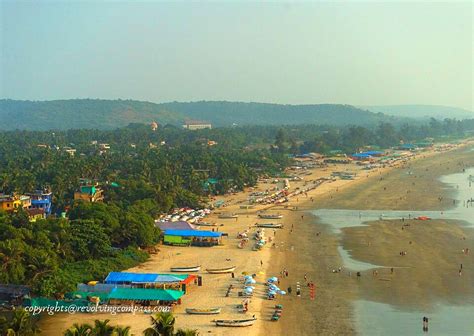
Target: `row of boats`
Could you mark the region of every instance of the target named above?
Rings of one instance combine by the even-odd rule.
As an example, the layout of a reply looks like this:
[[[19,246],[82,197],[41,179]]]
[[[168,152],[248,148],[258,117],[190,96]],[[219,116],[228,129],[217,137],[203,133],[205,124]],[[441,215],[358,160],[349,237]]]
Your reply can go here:
[[[246,319],[230,319],[212,320],[217,326],[230,327],[241,327],[252,326],[258,318],[253,317]],[[186,308],[185,310],[187,314],[200,315],[215,315],[220,314],[222,308]]]

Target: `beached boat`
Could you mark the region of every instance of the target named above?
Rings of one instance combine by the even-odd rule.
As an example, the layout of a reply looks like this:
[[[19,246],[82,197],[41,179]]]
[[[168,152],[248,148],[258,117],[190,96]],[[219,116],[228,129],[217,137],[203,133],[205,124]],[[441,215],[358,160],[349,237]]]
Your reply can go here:
[[[250,318],[250,319],[227,320],[214,320],[216,326],[233,327],[241,327],[252,326],[255,322],[258,319],[254,318]]]
[[[279,214],[259,214],[258,216],[263,219],[279,219],[283,218],[283,215]]]
[[[279,223],[259,223],[261,224],[256,224],[257,227],[266,228],[271,228],[275,229],[279,228],[283,228],[283,224]]]
[[[201,226],[217,226],[217,224],[216,223],[200,222],[195,222],[194,225]]]
[[[186,308],[185,310],[187,314],[205,315],[209,315],[218,314],[221,312],[221,308],[206,308],[202,309],[196,308]]]
[[[218,216],[218,218],[223,219],[227,219],[238,218],[238,215],[236,214],[222,214]]]
[[[253,205],[240,205],[240,209],[252,209],[256,206]]]
[[[189,267],[171,267],[170,270],[172,272],[182,272],[186,273],[191,272],[196,272],[200,271],[201,266],[193,266]]]
[[[231,273],[232,272],[235,270],[236,266],[232,266],[230,267],[224,268],[206,269],[207,272],[213,274]]]

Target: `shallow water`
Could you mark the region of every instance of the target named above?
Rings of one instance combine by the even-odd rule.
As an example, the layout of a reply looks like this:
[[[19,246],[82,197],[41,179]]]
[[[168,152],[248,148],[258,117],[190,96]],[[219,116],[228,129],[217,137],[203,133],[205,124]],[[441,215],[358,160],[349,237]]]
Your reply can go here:
[[[372,336],[379,335],[389,336],[412,335],[424,335],[461,336],[474,335],[474,306],[458,306],[438,305],[433,312],[407,311],[397,310],[391,305],[368,301],[359,300],[354,303],[356,328],[361,335],[368,335]],[[422,331],[422,319],[425,315],[429,318],[429,332],[427,333]]]
[[[359,334],[372,336],[379,335],[389,336],[410,335],[438,335],[461,336],[474,335],[474,305],[458,306],[452,306],[439,303],[430,313],[418,311],[399,310],[390,305],[369,301],[359,300],[354,302],[354,312],[356,327]],[[330,225],[335,233],[340,233],[342,228],[368,225],[368,222],[380,220],[406,219],[421,216],[426,216],[436,219],[462,220],[466,226],[474,227],[474,202],[468,207],[466,200],[474,198],[474,182],[469,182],[469,176],[474,174],[474,168],[471,168],[462,173],[452,174],[441,177],[441,181],[446,184],[446,189],[455,190],[456,206],[448,211],[403,211],[369,210],[321,209],[311,211],[315,216],[319,217],[319,221],[324,224]],[[344,267],[353,271],[364,271],[383,266],[363,262],[352,258],[350,251],[344,249],[343,246],[339,246],[338,251],[343,261]],[[423,332],[422,327],[422,320],[423,316],[429,317],[429,333]]]

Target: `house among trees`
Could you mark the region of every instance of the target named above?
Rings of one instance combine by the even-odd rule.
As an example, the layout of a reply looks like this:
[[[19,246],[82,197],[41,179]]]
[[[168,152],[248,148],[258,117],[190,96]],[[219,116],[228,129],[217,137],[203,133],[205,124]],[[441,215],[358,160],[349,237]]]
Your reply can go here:
[[[12,212],[17,210],[21,208],[23,208],[27,209],[29,204],[29,200],[26,200],[25,197],[21,197],[17,195],[8,195],[0,194],[0,209],[1,209],[7,212]],[[25,205],[23,205],[23,201],[25,201]]]
[[[81,184],[78,189],[78,190],[74,192],[74,200],[80,200],[93,203],[96,202],[102,202],[104,198],[103,194],[103,190],[98,185],[98,183],[94,183],[89,180],[85,179],[81,179]]]
[[[33,193],[28,193],[27,196],[31,198],[31,203],[29,207],[27,208],[32,209],[40,209],[44,210],[44,215],[46,216],[51,214],[52,206],[52,193],[50,189],[45,189],[41,190],[37,190]]]

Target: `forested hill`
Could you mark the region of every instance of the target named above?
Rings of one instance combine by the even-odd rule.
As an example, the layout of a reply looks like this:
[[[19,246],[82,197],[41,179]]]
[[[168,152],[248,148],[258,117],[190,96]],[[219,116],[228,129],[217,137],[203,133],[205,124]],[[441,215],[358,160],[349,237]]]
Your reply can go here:
[[[474,112],[464,109],[450,106],[430,105],[387,105],[383,106],[359,106],[359,108],[368,110],[376,113],[380,112],[388,115],[402,117],[407,117],[421,119],[437,118],[438,119],[452,118],[461,119],[470,119],[474,118]]]
[[[22,129],[33,130],[94,128],[101,129],[111,129],[125,126],[131,123],[147,123],[154,121],[164,124],[180,125],[185,119],[196,119],[210,122],[215,126],[229,126],[233,124],[277,125],[288,124],[324,124],[340,126],[349,124],[360,125],[367,125],[377,123],[381,121],[394,121],[395,117],[387,116],[381,113],[374,113],[348,105],[323,104],[319,105],[282,105],[278,104],[206,101],[183,103],[175,102],[158,104],[131,100],[111,100],[75,99],[73,100],[34,101],[0,100],[0,129],[5,130]]]

